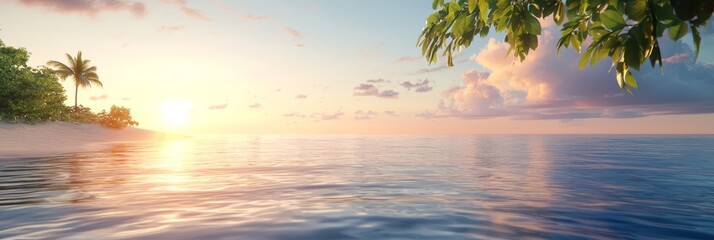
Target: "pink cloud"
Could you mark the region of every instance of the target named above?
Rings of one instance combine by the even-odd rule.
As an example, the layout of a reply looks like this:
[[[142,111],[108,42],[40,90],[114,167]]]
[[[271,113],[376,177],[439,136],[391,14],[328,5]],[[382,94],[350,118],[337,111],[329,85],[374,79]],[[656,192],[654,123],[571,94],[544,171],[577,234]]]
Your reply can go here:
[[[340,118],[344,113],[340,111],[338,111],[332,114],[328,114],[322,113],[321,115],[321,119],[324,120],[336,120]]]
[[[298,40],[302,38],[304,38],[303,37],[302,33],[296,30],[289,27],[285,27],[284,30],[287,34],[291,36],[294,40]]]
[[[163,25],[159,27],[158,31],[163,32],[175,32],[184,30],[185,27],[181,25]]]
[[[105,94],[98,96],[92,96],[91,95],[90,100],[96,101],[97,100],[104,100],[108,98],[109,97]]]
[[[271,18],[269,16],[259,15],[247,14],[245,14],[241,16],[242,19],[252,21],[256,21],[267,20]]]
[[[365,84],[363,83],[353,89],[353,95],[358,96],[376,96],[379,92],[379,91],[374,85],[370,84]]]
[[[663,59],[663,62],[668,63],[677,63],[682,62],[689,59],[689,54],[687,53],[680,53]]]
[[[15,0],[23,5],[31,7],[40,7],[63,13],[76,13],[85,14],[91,16],[95,16],[100,13],[106,11],[116,12],[125,11],[131,12],[135,17],[142,18],[147,14],[146,7],[143,3],[137,1],[119,0]]]
[[[370,110],[369,111],[365,111],[359,110],[354,113],[355,115],[354,119],[357,120],[368,120],[372,119],[373,116],[378,115],[378,113]]]
[[[210,110],[220,110],[225,109],[229,106],[227,105],[229,104],[226,103],[222,104],[212,105],[207,108]]]
[[[299,99],[306,99],[307,97],[307,95],[303,94],[299,94],[294,98]]]
[[[394,99],[398,98],[399,92],[397,92],[393,90],[385,90],[380,92],[375,96],[382,98]]]
[[[415,88],[415,92],[427,92],[432,90],[433,89],[430,85],[429,87],[429,82],[428,78],[423,80],[418,80],[413,83],[410,81],[405,81],[400,85],[404,87],[411,91],[412,88]]]
[[[419,60],[424,59],[423,57],[419,56],[403,56],[393,61],[396,63],[400,63],[413,62]]]
[[[491,39],[479,53],[471,58],[487,70],[485,71],[468,70],[463,76],[464,84],[444,91],[437,110],[421,116],[436,117],[484,118],[500,116],[509,116],[516,119],[566,119],[589,118],[619,118],[669,114],[683,114],[714,113],[714,96],[710,94],[714,89],[714,66],[707,64],[696,64],[692,63],[665,65],[664,75],[647,65],[643,65],[640,71],[633,71],[640,85],[634,96],[623,94],[617,85],[608,60],[603,61],[593,66],[579,70],[578,63],[580,55],[569,49],[563,49],[558,57],[555,47],[557,40],[553,33],[560,31],[554,26],[544,30],[544,35],[539,38],[539,48],[530,53],[524,62],[515,61],[511,55],[506,55],[508,44]],[[692,50],[685,44],[664,38],[660,42],[662,55],[674,56],[664,63],[680,61],[690,55]]]
[[[251,104],[247,106],[252,109],[256,109],[261,108],[262,105],[259,103],[253,103],[255,104]]]
[[[354,88],[353,91],[353,95],[356,96],[374,96],[382,98],[394,99],[398,98],[399,92],[397,92],[393,90],[386,90],[380,91],[377,87],[372,84],[365,83],[361,83],[361,84]],[[371,80],[367,80],[368,82]]]
[[[202,12],[194,8],[189,7],[187,3],[187,0],[162,0],[166,3],[172,4],[176,6],[186,15],[192,18],[199,20],[206,21],[210,21],[210,19],[204,15],[203,16]]]
[[[365,81],[368,83],[391,83],[391,81],[390,80],[386,80],[381,78],[377,79],[369,79]]]

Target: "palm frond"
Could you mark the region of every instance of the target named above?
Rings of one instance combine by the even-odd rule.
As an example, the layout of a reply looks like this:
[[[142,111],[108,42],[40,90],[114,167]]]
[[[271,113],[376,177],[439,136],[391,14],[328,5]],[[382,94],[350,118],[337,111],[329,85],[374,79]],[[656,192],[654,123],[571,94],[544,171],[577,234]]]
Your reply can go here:
[[[52,60],[47,62],[48,65],[55,69],[51,69],[53,73],[57,74],[62,80],[64,80],[68,77],[72,75],[73,73],[72,69],[63,63],[56,61]]]
[[[67,59],[70,64],[70,66],[69,67],[73,69],[75,68],[75,61],[73,57],[68,53],[66,53],[66,55]]]
[[[103,87],[103,83],[101,81],[100,82],[98,78],[88,78],[89,81],[95,85],[101,87]]]
[[[89,66],[89,60],[85,60],[85,64],[84,65],[88,68],[83,69],[83,72],[96,72],[97,69],[96,66]]]

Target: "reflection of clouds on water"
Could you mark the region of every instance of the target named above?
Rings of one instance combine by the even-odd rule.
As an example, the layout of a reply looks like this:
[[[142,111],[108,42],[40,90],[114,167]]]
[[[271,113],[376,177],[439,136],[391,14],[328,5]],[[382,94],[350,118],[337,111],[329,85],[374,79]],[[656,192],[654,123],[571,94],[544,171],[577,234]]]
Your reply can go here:
[[[543,231],[551,227],[536,215],[522,214],[526,212],[536,212],[548,209],[557,199],[554,190],[558,188],[552,185],[550,180],[552,159],[542,136],[524,136],[518,137],[496,136],[468,138],[462,149],[467,150],[467,154],[460,164],[466,166],[470,166],[464,176],[469,176],[470,185],[476,189],[478,196],[474,203],[478,205],[481,210],[478,214],[484,214],[492,230],[504,235],[527,232],[536,232]]]

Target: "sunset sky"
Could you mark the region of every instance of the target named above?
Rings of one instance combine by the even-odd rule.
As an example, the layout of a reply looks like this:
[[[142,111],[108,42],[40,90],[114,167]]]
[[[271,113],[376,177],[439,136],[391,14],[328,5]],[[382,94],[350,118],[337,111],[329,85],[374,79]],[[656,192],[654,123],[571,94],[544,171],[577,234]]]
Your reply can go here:
[[[421,57],[415,42],[431,9],[431,0],[357,1],[197,1],[169,0],[145,1],[123,0],[5,0],[0,2],[0,37],[7,46],[23,47],[32,53],[29,65],[40,66],[51,60],[66,61],[64,53],[75,54],[79,51],[96,66],[104,87],[79,90],[79,103],[98,111],[114,104],[129,107],[142,128],[179,133],[244,134],[383,134],[614,133],[714,133],[714,46],[714,26],[704,29],[700,58],[694,63],[690,35],[682,43],[660,38],[665,61],[664,74],[648,65],[635,75],[640,86],[633,97],[620,90],[606,60],[593,67],[577,70],[578,54],[567,48],[557,57],[554,46],[560,31],[546,20],[539,48],[520,64],[507,57],[502,35],[494,34],[476,41],[455,58],[456,67],[446,68],[443,61],[430,67]],[[73,104],[74,86],[66,80],[67,104]]]

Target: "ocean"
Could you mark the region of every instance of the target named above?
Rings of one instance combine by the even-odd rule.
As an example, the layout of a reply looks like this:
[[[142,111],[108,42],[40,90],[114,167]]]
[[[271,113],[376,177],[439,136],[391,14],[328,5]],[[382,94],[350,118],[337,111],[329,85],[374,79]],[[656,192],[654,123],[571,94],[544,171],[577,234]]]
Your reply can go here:
[[[113,143],[82,152],[52,156],[17,158],[0,157],[0,238],[17,239],[504,239],[714,239],[714,135],[502,135],[468,136],[297,136],[223,136],[197,137],[156,142]]]

